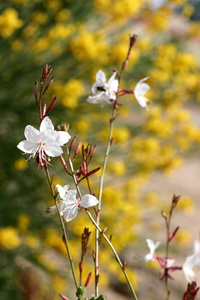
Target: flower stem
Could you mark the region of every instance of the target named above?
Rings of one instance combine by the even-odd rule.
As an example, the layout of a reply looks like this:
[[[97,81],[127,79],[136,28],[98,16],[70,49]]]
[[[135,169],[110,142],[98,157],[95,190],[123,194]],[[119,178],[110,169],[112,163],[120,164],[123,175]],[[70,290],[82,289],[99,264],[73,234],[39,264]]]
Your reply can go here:
[[[118,89],[116,95],[116,99],[113,105],[112,115],[110,121],[110,128],[108,141],[105,155],[103,164],[102,173],[100,178],[99,191],[99,201],[97,209],[97,217],[96,221],[98,226],[99,226],[101,209],[102,197],[104,181],[105,172],[110,151],[111,146],[112,136],[114,126],[114,122],[116,118],[116,111],[117,101],[119,96],[119,92],[120,84],[124,71],[129,59],[131,51],[133,45],[129,45],[129,47],[126,59],[122,65],[121,71],[119,75],[118,84]],[[96,229],[95,251],[95,295],[97,298],[98,294],[98,287],[99,267],[99,231],[100,230]]]
[[[65,227],[64,220],[60,213],[57,201],[57,199],[59,195],[55,195],[55,193],[53,189],[50,177],[49,171],[47,165],[45,165],[45,169],[47,177],[48,182],[53,196],[58,213],[62,229],[63,233],[64,240],[64,244],[65,244],[69,259],[71,269],[72,273],[72,274],[76,288],[77,290],[78,286],[77,280],[76,278],[74,266],[72,257],[70,251],[68,241],[67,235]]]
[[[126,272],[122,262],[119,257],[114,247],[110,241],[104,233],[104,232],[95,221],[88,209],[85,209],[88,215],[94,226],[95,226],[99,233],[101,233],[101,234],[111,249],[119,265],[122,270],[127,281],[129,287],[133,296],[134,300],[138,300],[132,285]],[[69,151],[67,147],[66,147],[68,155],[68,158],[70,166],[72,172],[72,176],[78,192],[80,198],[82,198],[81,192],[79,186],[78,186],[74,171],[73,164],[70,158]]]
[[[165,263],[167,264],[169,253],[169,237],[170,223],[171,217],[170,216],[168,220],[166,219],[167,236],[166,239],[167,237],[166,246],[166,259]],[[166,274],[165,281],[167,296],[167,300],[169,300],[170,296],[169,282],[168,278],[168,274]],[[167,271],[168,273],[168,270]]]

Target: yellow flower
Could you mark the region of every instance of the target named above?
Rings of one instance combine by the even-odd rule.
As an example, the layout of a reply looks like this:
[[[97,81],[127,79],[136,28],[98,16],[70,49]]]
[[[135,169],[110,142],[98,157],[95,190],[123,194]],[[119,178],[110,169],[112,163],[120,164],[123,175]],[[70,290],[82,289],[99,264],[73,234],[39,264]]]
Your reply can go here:
[[[71,11],[67,9],[63,9],[59,11],[58,11],[55,17],[55,20],[58,22],[63,22],[68,20],[71,16]]]
[[[82,80],[76,79],[72,79],[65,83],[61,82],[57,82],[56,86],[54,88],[54,92],[56,93],[57,97],[61,99],[62,104],[67,107],[72,109],[78,106],[78,98],[83,95],[84,91],[83,83]]]
[[[18,18],[18,13],[15,9],[11,8],[7,8],[9,9],[4,10],[2,14],[0,16],[0,36],[3,36],[1,37],[6,38],[12,35],[16,29],[22,27],[23,23],[23,21],[22,20]]]
[[[65,25],[66,24],[57,23],[59,24],[55,24],[55,26],[50,29],[48,34],[48,38],[51,40],[57,40],[62,39],[60,40],[65,40],[71,35],[75,32],[75,26],[73,24],[69,24]]]
[[[29,235],[25,237],[25,244],[30,248],[34,249],[38,249],[40,245],[40,242],[38,238],[30,235]]]
[[[191,197],[187,196],[182,196],[181,199],[178,204],[177,208],[182,210],[187,213],[191,213],[194,209],[194,202]]]
[[[67,284],[66,283],[66,278],[64,278],[60,276],[56,275],[54,275],[53,278],[53,288],[56,293],[64,293],[66,289]]]
[[[55,12],[60,10],[61,9],[63,5],[62,1],[58,0],[53,0],[55,1],[49,0],[45,0],[45,7],[49,10],[55,13]]]
[[[188,231],[184,230],[179,230],[175,236],[175,240],[177,241],[180,246],[185,246],[189,244],[191,240],[191,235]]]
[[[183,10],[182,13],[183,15],[189,18],[192,16],[195,10],[194,6],[190,4],[186,4],[188,5],[185,5]]]
[[[107,45],[104,41],[103,34],[99,31],[95,32],[91,32],[83,26],[81,26],[77,36],[73,38],[73,39],[70,43],[70,49],[75,58],[82,61],[88,60],[93,61],[99,60],[102,64],[103,63],[107,62],[108,58],[107,57]]]
[[[77,129],[79,133],[83,134],[87,134],[89,127],[90,129],[90,123],[88,118],[88,120],[82,119],[77,120],[74,124],[73,122],[73,127]]]
[[[171,10],[166,7],[164,7],[157,10],[156,10],[154,14],[150,16],[147,25],[147,29],[152,32],[157,32],[165,30],[168,26],[171,13]],[[149,16],[149,11],[148,14]],[[148,17],[147,15],[146,17]]]
[[[33,45],[33,48],[36,53],[41,52],[46,50],[50,47],[50,43],[47,37],[42,37],[38,39],[37,39]]]
[[[178,5],[183,5],[185,1],[186,2],[189,0],[170,0],[170,2],[172,2]]]
[[[45,13],[39,10],[35,10],[31,16],[31,20],[35,23],[33,24],[40,25],[45,24],[48,20],[48,15]]]
[[[140,52],[144,55],[148,54],[151,51],[152,47],[152,41],[147,37],[141,37],[143,38],[139,38],[137,42],[136,47],[138,50],[138,52]],[[135,47],[133,51],[134,53],[135,49]]]
[[[112,173],[113,171],[115,175],[119,176],[123,176],[125,174],[126,168],[125,164],[121,161],[114,161],[113,163],[112,161],[111,169]]]
[[[158,260],[152,260],[154,261],[149,261],[145,263],[145,267],[149,269],[160,270],[160,267],[157,261]]]
[[[66,253],[66,250],[63,242],[62,241],[61,235],[56,229],[52,228],[51,228],[47,230],[43,241],[45,246],[47,247],[51,247],[58,250],[59,251],[63,253]]]
[[[17,39],[16,39],[12,41],[12,47],[13,51],[19,52],[20,51],[21,51],[24,45],[22,41],[23,40]]]
[[[45,267],[49,272],[53,272],[57,270],[58,269],[58,265],[57,262],[53,261],[52,258],[50,259],[47,254],[46,256],[45,253],[40,253],[42,254],[37,255],[37,259],[39,263]]]
[[[30,224],[30,220],[29,216],[25,214],[21,214],[18,218],[18,228],[21,233],[24,234],[27,232],[28,227]]]
[[[28,164],[28,162],[23,158],[21,158],[17,160],[14,162],[14,165],[15,169],[21,171],[19,170],[23,170],[27,168]]]
[[[11,227],[1,228],[0,229],[0,247],[3,247],[10,250],[17,248],[21,243],[21,239],[20,241],[18,230],[13,227],[9,226]]]

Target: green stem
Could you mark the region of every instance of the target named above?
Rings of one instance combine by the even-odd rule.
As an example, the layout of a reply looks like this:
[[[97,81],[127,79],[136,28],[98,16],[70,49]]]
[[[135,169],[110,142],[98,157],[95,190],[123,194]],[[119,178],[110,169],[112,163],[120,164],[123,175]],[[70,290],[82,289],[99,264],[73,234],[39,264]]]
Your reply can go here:
[[[59,194],[56,197],[51,183],[50,175],[46,164],[45,169],[48,181],[52,194],[54,198],[55,203],[58,213],[60,221],[62,228],[65,241],[64,240],[66,248],[68,255],[71,269],[72,273],[72,274],[76,288],[77,290],[78,286],[77,280],[76,278],[74,266],[72,257],[70,251],[68,241],[67,234],[65,228],[64,220],[60,213],[57,201]]]
[[[100,178],[99,191],[99,201],[97,209],[97,217],[96,221],[98,226],[99,226],[101,209],[102,197],[104,181],[105,172],[107,164],[108,158],[110,152],[112,135],[113,133],[114,123],[116,116],[116,105],[118,97],[120,83],[125,69],[124,65],[126,64],[124,63],[123,62],[121,72],[119,75],[118,86],[118,90],[117,90],[115,103],[113,105],[112,115],[110,121],[110,128],[108,141],[105,155],[103,165],[102,173]],[[98,294],[98,287],[99,267],[99,230],[96,229],[95,249],[95,295],[97,298]],[[130,54],[130,47],[125,61],[127,64]]]
[[[104,233],[104,232],[95,221],[94,219],[88,210],[89,209],[85,209],[90,219],[96,228],[101,234],[111,249],[119,265],[122,270],[127,281],[128,285],[135,300],[139,300],[138,299],[133,288],[128,276],[126,272],[122,262],[121,261],[114,247],[110,241]],[[69,151],[67,147],[66,147],[68,155],[68,158],[70,166],[72,172],[72,176],[78,192],[80,198],[82,198],[82,197],[79,186],[78,186],[75,175],[72,161],[71,160],[69,155]]]
[[[170,217],[167,221],[166,219],[167,235],[166,250],[166,260],[165,264],[167,264],[169,252],[169,238],[170,222]],[[167,296],[167,300],[169,300],[170,295],[169,282],[168,278],[168,274],[166,274],[165,281]]]
[[[128,276],[125,270],[124,266],[117,253],[114,247],[110,241],[104,233],[102,229],[100,229],[100,228],[97,224],[88,210],[86,209],[88,215],[90,219],[98,231],[99,232],[100,232],[107,243],[111,249],[121,269],[124,274],[125,277],[127,281],[128,285],[135,300],[139,300],[138,299],[133,288]]]

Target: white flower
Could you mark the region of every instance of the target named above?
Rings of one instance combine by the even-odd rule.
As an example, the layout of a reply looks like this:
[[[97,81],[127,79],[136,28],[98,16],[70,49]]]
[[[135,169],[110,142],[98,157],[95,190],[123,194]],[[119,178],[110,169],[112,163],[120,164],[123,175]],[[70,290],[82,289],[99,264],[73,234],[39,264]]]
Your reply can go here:
[[[150,250],[150,251],[146,256],[145,254],[144,261],[146,262],[151,261],[155,259],[154,256],[155,251],[160,244],[160,242],[156,242],[156,243],[153,241],[149,239],[145,240],[147,241],[147,244]]]
[[[35,129],[33,126],[29,125],[25,127],[24,135],[27,139],[22,141],[16,146],[25,153],[30,154],[29,158],[33,157],[38,153],[40,162],[42,165],[45,160],[46,162],[46,155],[51,157],[55,157],[60,156],[63,152],[61,147],[68,142],[71,137],[67,132],[63,131],[58,131],[54,130],[53,124],[49,117],[45,117],[41,123],[40,130]]]
[[[150,88],[148,84],[147,84],[143,82],[149,78],[150,77],[145,77],[147,78],[142,79],[137,83],[135,88],[134,90],[134,94],[137,100],[140,105],[140,106],[148,108],[147,107],[147,105],[149,101],[149,99],[148,99],[144,96],[145,94]]]
[[[92,92],[93,96],[89,96],[87,100],[87,102],[94,103],[92,104],[100,103],[104,101],[111,103],[110,100],[116,100],[116,95],[118,88],[118,81],[119,80],[115,79],[116,73],[113,74],[110,78],[107,84],[106,79],[105,73],[101,70],[99,70],[96,75],[96,81],[92,87]]]
[[[195,281],[195,274],[193,270],[192,269],[195,265],[197,261],[197,256],[195,252],[193,255],[187,257],[185,263],[184,263],[182,268],[185,275],[187,281],[190,282]]]
[[[195,253],[197,258],[196,259],[196,265],[200,265],[200,242],[197,240],[195,240],[194,245],[194,253]]]
[[[56,185],[56,187],[62,200],[58,205],[59,206],[59,210],[61,214],[65,218],[67,222],[73,220],[77,215],[80,207],[88,208],[89,207],[95,206],[98,202],[97,198],[89,194],[84,195],[81,200],[76,198],[77,191],[75,190],[68,190],[68,184],[63,187],[59,186],[61,185]],[[56,212],[56,206],[53,206],[47,210],[47,212],[52,214]]]

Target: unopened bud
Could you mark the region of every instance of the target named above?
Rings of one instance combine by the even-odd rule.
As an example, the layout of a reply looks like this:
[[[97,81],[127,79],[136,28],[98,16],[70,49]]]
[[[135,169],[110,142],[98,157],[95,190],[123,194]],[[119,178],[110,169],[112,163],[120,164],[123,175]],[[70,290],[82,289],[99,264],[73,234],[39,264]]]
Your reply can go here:
[[[94,155],[96,150],[96,145],[94,145],[93,150],[90,156],[90,158],[91,160]]]
[[[46,79],[48,72],[48,65],[47,63],[43,69],[42,74],[42,81],[44,82]]]
[[[77,136],[75,135],[72,140],[69,147],[69,154],[70,154],[74,144],[77,138]]]
[[[46,86],[42,94],[43,96],[47,90],[51,85],[53,83],[54,77],[52,77],[48,84]],[[49,72],[49,74],[50,74],[50,73]],[[48,75],[47,74],[47,76],[48,76]]]
[[[46,104],[44,104],[42,111],[42,119],[45,117],[46,113]]]
[[[64,300],[69,300],[67,297],[61,294],[58,295]]]
[[[137,35],[135,34],[131,34],[129,35],[130,39],[130,47],[131,49],[134,45],[137,39]]]
[[[66,172],[70,175],[72,174],[68,171],[68,168],[64,159],[62,155],[60,155],[60,159],[63,166]]]
[[[177,226],[173,233],[169,233],[168,240],[169,241],[173,240],[172,239],[175,235],[179,229],[179,225],[178,228]]]
[[[72,162],[73,162],[78,153],[81,146],[81,142],[79,142],[77,147],[75,151],[74,158],[73,156]]]
[[[94,169],[91,171],[87,173],[87,177],[88,177],[93,174],[97,172],[97,171],[101,169],[101,167],[97,167],[99,168]]]
[[[55,104],[57,100],[57,97],[55,96],[49,106],[47,110],[46,114],[50,111],[51,111]]]
[[[53,182],[55,179],[56,175],[54,173],[51,178],[51,184],[53,184]]]
[[[161,211],[161,214],[163,218],[167,219],[167,216],[165,212],[163,211]]]
[[[84,151],[85,153],[85,148],[83,144],[82,146],[82,156],[84,159],[85,154]]]
[[[86,176],[86,174],[82,166],[80,166],[80,170],[83,175]]]
[[[37,106],[39,107],[38,100],[38,82],[35,82],[34,87],[34,93],[36,101]]]
[[[80,261],[79,265],[79,269],[82,274],[82,263]]]
[[[85,283],[85,287],[87,287],[89,283],[91,278],[92,273],[91,271],[88,275],[87,279]]]
[[[87,164],[85,160],[83,160],[83,167],[86,173],[87,168]]]

